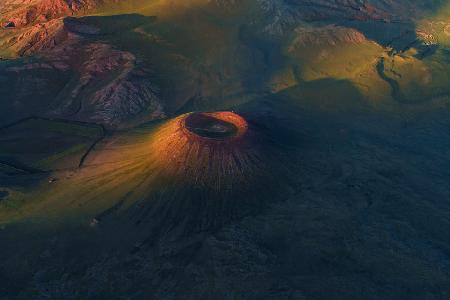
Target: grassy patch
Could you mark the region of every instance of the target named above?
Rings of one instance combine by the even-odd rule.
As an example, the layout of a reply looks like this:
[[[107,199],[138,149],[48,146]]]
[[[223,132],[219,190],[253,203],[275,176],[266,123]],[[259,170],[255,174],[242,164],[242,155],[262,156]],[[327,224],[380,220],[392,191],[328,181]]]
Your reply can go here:
[[[80,158],[89,148],[102,134],[101,127],[58,121],[50,121],[39,119],[32,119],[3,130],[0,139],[0,159],[13,165],[25,165],[34,168],[44,170],[50,170],[55,168],[70,167],[74,167],[78,165]]]

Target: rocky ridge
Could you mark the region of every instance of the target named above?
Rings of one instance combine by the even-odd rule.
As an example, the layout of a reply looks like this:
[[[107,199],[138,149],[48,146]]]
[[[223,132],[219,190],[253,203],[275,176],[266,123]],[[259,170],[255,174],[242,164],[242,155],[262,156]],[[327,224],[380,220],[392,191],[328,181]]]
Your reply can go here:
[[[31,56],[35,54],[39,54],[41,62],[28,63],[24,65],[7,68],[6,71],[20,78],[23,73],[44,69],[55,74],[64,74],[71,78],[51,102],[47,115],[51,117],[70,119],[101,124],[109,128],[126,127],[135,118],[145,121],[164,118],[165,114],[159,96],[159,87],[152,81],[153,75],[151,69],[145,66],[131,53],[117,49],[108,43],[92,41],[85,38],[86,34],[96,34],[99,29],[79,22],[74,18],[67,17],[82,11],[94,9],[101,2],[93,1],[30,1],[25,3],[26,7],[19,8],[3,15],[16,15],[15,19],[11,18],[16,26],[0,31],[0,49],[2,53],[9,53],[13,56]],[[47,81],[38,81],[39,89],[45,91],[48,87]],[[46,14],[47,9],[53,13]]]
[[[12,1],[8,1],[1,6],[0,7],[0,11],[4,12],[0,17],[3,22],[11,22],[16,27],[22,27],[50,21],[61,17],[74,15],[80,13],[89,11],[94,9],[104,2],[103,1],[91,0],[31,0],[27,1],[21,0],[14,0]]]

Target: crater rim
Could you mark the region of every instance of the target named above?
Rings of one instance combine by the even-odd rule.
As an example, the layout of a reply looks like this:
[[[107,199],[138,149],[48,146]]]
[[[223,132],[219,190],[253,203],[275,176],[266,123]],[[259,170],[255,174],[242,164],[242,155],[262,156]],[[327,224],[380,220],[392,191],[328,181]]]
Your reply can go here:
[[[200,138],[215,141],[225,141],[237,138],[243,135],[247,131],[248,125],[244,118],[233,112],[225,111],[221,112],[197,112],[189,113],[183,120],[182,126],[189,134],[194,135]]]

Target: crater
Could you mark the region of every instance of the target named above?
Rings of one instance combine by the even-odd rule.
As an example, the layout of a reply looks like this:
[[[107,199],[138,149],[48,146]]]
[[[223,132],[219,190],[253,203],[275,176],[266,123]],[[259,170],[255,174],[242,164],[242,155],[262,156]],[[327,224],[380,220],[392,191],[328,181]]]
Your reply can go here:
[[[16,26],[14,22],[13,21],[9,21],[5,23],[3,27],[8,29],[9,28],[15,28]]]
[[[226,140],[240,136],[247,130],[247,122],[240,116],[232,112],[221,112],[207,113],[203,112],[201,113],[191,113],[184,118],[184,127],[188,132],[203,138],[215,140]]]

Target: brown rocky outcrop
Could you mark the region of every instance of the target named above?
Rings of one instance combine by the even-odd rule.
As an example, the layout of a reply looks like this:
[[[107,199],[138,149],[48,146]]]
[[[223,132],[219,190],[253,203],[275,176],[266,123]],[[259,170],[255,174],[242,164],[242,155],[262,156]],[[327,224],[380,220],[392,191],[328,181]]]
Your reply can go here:
[[[5,22],[13,22],[16,27],[23,27],[36,24],[37,23],[44,23],[61,17],[74,15],[95,9],[103,1],[91,0],[51,0],[29,1],[27,2],[19,0],[14,1],[8,1],[0,7],[0,11],[5,13],[0,14],[0,18]]]

